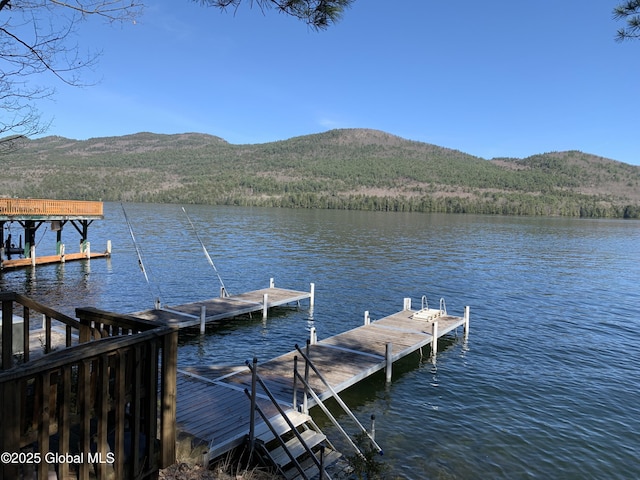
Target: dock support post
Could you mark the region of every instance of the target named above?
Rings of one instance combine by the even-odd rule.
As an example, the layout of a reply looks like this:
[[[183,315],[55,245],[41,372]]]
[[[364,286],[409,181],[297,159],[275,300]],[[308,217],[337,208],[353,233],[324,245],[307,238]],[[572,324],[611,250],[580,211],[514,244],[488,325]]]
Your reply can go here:
[[[469,306],[465,306],[464,311],[464,335],[465,339],[467,339],[469,332],[470,309],[470,307]]]
[[[411,310],[411,298],[404,298],[403,310]]]
[[[385,353],[385,358],[386,366],[385,370],[386,374],[386,382],[389,383],[391,382],[392,372],[392,363],[393,365],[392,356],[392,343],[388,343],[386,344]]]
[[[268,295],[266,292],[263,296],[263,309],[262,313],[263,319],[266,319],[267,318],[268,306]]]
[[[202,304],[200,311],[200,334],[204,334],[205,333],[206,319],[206,306]]]
[[[315,327],[310,327],[310,344],[313,345],[317,343],[317,332]]]
[[[86,251],[86,258],[89,259],[90,257],[90,242],[87,241],[86,244],[85,253]]]
[[[256,399],[256,391],[257,369],[257,357],[253,357],[253,363],[251,385],[251,396],[250,401],[251,405],[250,424],[249,432],[250,454],[250,459],[252,458],[254,450],[255,442],[255,421]]]
[[[106,255],[109,257],[111,257],[112,251],[112,244],[111,240],[108,240],[107,242]]]
[[[372,414],[370,418],[371,418],[370,435],[373,440],[375,440],[375,414]]]
[[[60,250],[59,248],[60,257],[60,261],[61,263],[65,263],[66,259],[65,258],[65,244],[60,244]]]
[[[432,334],[431,355],[434,361],[437,354],[438,330],[438,323],[437,321],[433,321],[432,326]]]
[[[30,248],[30,254],[31,264],[34,268],[36,265],[36,254],[35,245],[31,245]]]
[[[313,307],[315,302],[315,283],[310,283],[310,307]]]
[[[273,277],[270,278],[269,288],[275,288],[275,282]]]
[[[368,325],[370,324],[370,320],[369,311],[365,311],[364,314],[364,325]]]

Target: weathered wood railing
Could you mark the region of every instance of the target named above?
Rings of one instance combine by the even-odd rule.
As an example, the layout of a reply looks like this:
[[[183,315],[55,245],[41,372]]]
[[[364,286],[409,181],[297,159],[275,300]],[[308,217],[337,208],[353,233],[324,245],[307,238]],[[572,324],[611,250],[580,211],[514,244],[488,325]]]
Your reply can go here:
[[[43,305],[25,296],[12,292],[0,292],[0,301],[2,305],[1,349],[2,347],[1,366],[3,370],[13,367],[18,359],[14,354],[14,345],[22,345],[18,350],[21,362],[27,363],[31,357],[30,336],[32,317],[32,311],[43,315],[44,339],[39,347],[45,355],[53,350],[52,335],[52,319],[59,321],[64,325],[65,337],[65,347],[71,347],[73,340],[73,332],[79,332],[81,325],[79,321]],[[18,312],[22,320],[20,324],[14,323],[13,318],[15,310],[15,303],[22,307]],[[16,332],[22,333],[20,339],[13,338]],[[18,325],[22,326],[18,329],[14,328]]]
[[[148,322],[93,309],[76,309],[81,343],[46,354],[40,358],[0,371],[0,451],[8,453],[13,461],[0,463],[0,479],[19,478],[36,470],[38,478],[47,478],[49,469],[56,469],[59,478],[67,478],[71,471],[81,479],[87,479],[92,469],[97,478],[150,478],[175,461],[175,410],[176,390],[177,330],[169,327],[156,327]],[[10,319],[7,294],[3,294],[3,320]],[[14,299],[27,308],[37,306],[16,295]],[[60,319],[49,311],[51,318]]]

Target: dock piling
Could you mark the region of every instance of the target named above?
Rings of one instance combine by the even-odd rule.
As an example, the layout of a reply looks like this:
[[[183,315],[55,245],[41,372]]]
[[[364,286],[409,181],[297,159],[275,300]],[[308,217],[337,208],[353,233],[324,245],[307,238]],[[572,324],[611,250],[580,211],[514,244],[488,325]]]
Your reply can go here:
[[[464,336],[465,340],[467,339],[469,332],[470,309],[470,307],[469,306],[465,306],[464,311]]]
[[[411,298],[409,298],[405,297],[404,299],[403,310],[411,310]]]
[[[310,283],[310,307],[312,307],[314,306],[315,296],[315,283]]]
[[[262,313],[263,319],[266,319],[267,318],[268,306],[268,294],[266,293],[264,293],[263,298],[263,309]]]
[[[206,306],[202,304],[200,311],[200,334],[204,334],[205,333],[206,319]]]
[[[368,325],[370,324],[370,320],[369,311],[365,311],[364,314],[364,325]]]
[[[315,327],[310,327],[310,339],[309,343],[312,345],[316,344],[317,342],[317,331]]]
[[[438,328],[438,321],[433,321],[432,326],[432,335],[431,352],[432,360],[436,361],[435,360],[437,354]]]
[[[372,414],[370,418],[371,420],[370,432],[370,436],[374,441],[375,439],[375,414]]]
[[[392,366],[393,362],[392,357],[392,343],[388,342],[390,343],[386,343],[385,354],[385,359],[386,365],[385,369],[386,375],[386,382],[391,384],[392,372]]]

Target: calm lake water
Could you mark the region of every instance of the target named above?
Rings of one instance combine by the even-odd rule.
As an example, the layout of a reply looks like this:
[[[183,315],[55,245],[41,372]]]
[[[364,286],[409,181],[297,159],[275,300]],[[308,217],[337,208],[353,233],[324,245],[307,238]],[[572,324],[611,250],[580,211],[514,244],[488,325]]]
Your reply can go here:
[[[268,359],[293,349],[294,344],[306,342],[308,326],[315,325],[320,339],[360,325],[366,309],[374,320],[401,310],[404,296],[418,305],[425,294],[433,306],[444,296],[449,313],[461,316],[466,304],[472,309],[469,341],[453,335],[443,342],[435,366],[427,357],[411,356],[395,369],[392,385],[385,386],[382,374],[348,392],[344,397],[364,423],[375,413],[377,439],[386,451],[383,459],[396,477],[413,479],[538,478],[587,479],[640,478],[640,292],[640,222],[624,221],[262,209],[191,206],[187,210],[230,293],[265,288],[273,276],[278,286],[308,291],[310,281],[316,284],[316,307],[282,308],[264,322],[258,314],[221,327],[210,327],[205,336],[183,335],[178,361],[183,364],[241,364],[248,358]],[[120,204],[105,204],[105,220],[94,223],[88,230],[93,250],[103,250],[109,238],[113,243],[113,258],[0,273],[0,289],[17,291],[73,316],[75,307],[90,306],[125,313],[151,308],[156,297],[168,305],[217,296],[221,286],[180,206],[125,204],[149,279],[146,283]],[[52,253],[55,240],[51,232],[38,231],[38,252]],[[68,225],[63,235],[68,251],[77,251],[78,234]]]

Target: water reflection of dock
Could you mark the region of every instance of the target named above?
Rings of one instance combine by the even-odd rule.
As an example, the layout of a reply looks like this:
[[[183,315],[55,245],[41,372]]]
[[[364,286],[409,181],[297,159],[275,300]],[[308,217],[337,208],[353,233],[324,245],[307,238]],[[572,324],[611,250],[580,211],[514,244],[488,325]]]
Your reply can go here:
[[[439,310],[419,311],[411,310],[410,302],[406,303],[402,311],[372,322],[366,314],[364,325],[335,336],[318,340],[313,329],[305,353],[331,387],[314,375],[309,375],[309,384],[317,396],[317,400],[323,401],[380,371],[386,371],[387,381],[391,381],[393,363],[429,345],[433,356],[437,350],[437,339],[463,326],[466,336],[469,324],[469,309],[465,308],[464,317],[451,316]],[[208,446],[208,458],[212,459],[225,454],[245,441],[249,431],[250,403],[244,391],[251,388],[252,376],[249,367],[235,367],[199,366],[179,369],[177,384],[177,422],[179,430],[193,436]],[[300,383],[294,387],[294,367],[303,352],[296,350],[257,365],[257,371],[286,414],[295,416],[304,401],[309,409],[318,403],[312,395],[303,400],[304,390]],[[264,395],[258,394],[257,404],[276,424],[280,415]],[[263,422],[257,422],[256,436],[268,429]]]

